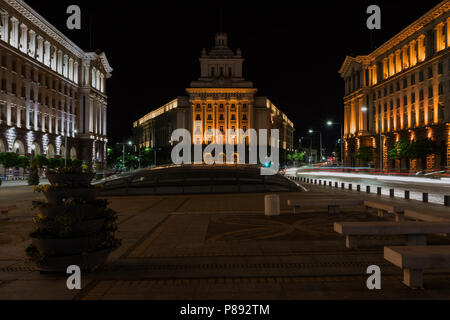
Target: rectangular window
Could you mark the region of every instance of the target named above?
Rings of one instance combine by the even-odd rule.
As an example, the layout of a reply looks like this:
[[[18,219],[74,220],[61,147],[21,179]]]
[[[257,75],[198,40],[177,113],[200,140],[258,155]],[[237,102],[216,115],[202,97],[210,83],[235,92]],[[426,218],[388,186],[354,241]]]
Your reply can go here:
[[[432,78],[433,76],[433,72],[432,67],[428,67],[428,78]]]
[[[419,74],[419,82],[422,82],[424,79],[423,71],[420,71]]]
[[[415,74],[412,74],[411,77],[411,85],[415,84]]]

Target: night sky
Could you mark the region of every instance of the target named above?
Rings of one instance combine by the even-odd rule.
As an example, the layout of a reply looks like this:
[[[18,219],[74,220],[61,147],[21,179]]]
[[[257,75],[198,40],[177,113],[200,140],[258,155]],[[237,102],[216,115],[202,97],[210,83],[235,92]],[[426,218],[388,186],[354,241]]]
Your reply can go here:
[[[322,130],[327,153],[331,151],[339,134],[339,128],[326,128],[326,120],[342,121],[344,84],[338,73],[346,55],[365,55],[389,39],[440,2],[436,0],[421,1],[419,5],[405,0],[385,1],[273,1],[269,3],[252,1],[185,1],[181,2],[133,1],[122,2],[102,0],[26,0],[26,2],[85,51],[103,50],[114,70],[107,83],[108,107],[108,136],[111,143],[123,141],[130,136],[133,121],[179,95],[186,95],[185,90],[191,81],[199,77],[199,57],[203,47],[210,49],[214,43],[214,34],[221,30],[228,33],[229,45],[233,50],[241,48],[244,59],[244,77],[254,83],[259,95],[265,95],[294,122],[296,142],[300,136],[308,136],[307,129]],[[72,4],[80,5],[82,15],[82,30],[68,30],[66,26],[66,8]],[[381,30],[370,30],[366,29],[367,7],[373,3],[381,7]],[[315,144],[319,144],[317,134]]]

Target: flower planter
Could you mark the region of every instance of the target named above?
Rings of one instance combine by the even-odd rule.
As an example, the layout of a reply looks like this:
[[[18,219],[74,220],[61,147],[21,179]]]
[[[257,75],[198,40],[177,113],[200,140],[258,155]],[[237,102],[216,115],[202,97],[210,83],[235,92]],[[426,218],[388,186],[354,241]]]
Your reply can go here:
[[[107,200],[95,200],[100,189],[89,185],[94,174],[70,173],[51,173],[47,175],[52,185],[39,186],[34,189],[38,191],[42,191],[48,202],[35,201],[33,205],[40,210],[35,220],[37,231],[30,234],[33,243],[25,249],[28,256],[37,264],[38,271],[47,272],[66,272],[66,268],[70,265],[77,265],[83,270],[93,270],[105,263],[110,252],[120,245],[120,241],[114,237],[114,232],[117,228],[116,221],[117,217],[115,212],[107,207]]]
[[[37,269],[42,272],[66,272],[67,267],[71,265],[75,265],[79,266],[81,270],[86,271],[86,270],[93,271],[97,268],[101,266],[106,262],[109,255],[112,250],[111,248],[107,248],[81,254],[71,255],[52,256],[48,256],[42,261],[37,264]]]
[[[48,255],[69,255],[92,251],[96,248],[104,241],[104,237],[100,235],[92,235],[84,237],[77,238],[59,239],[54,239],[36,238],[37,234],[32,234],[32,243],[39,251]]]
[[[79,224],[75,226],[75,229],[78,230],[84,234],[92,234],[97,233],[101,231],[105,225],[105,221],[104,217],[99,219],[93,219],[80,222]],[[47,221],[49,222],[40,222],[36,223],[37,227],[42,231],[43,230],[53,230],[59,227],[60,226],[57,222],[51,221]]]
[[[50,189],[49,191],[45,191],[44,194],[47,200],[50,205],[57,205],[61,203],[63,199],[73,198],[83,200],[87,202],[95,200],[95,199],[98,194],[99,190],[95,188],[58,188],[54,189]]]
[[[89,186],[91,181],[95,175],[95,173],[47,173],[47,177],[52,185],[66,185],[70,187],[74,187],[76,188]]]
[[[91,204],[79,204],[75,206],[57,205],[51,205],[45,204],[43,205],[39,205],[39,211],[46,217],[50,218],[54,218],[58,216],[70,214],[83,214],[83,216],[86,220],[90,220],[94,219],[98,216],[99,212],[99,207]]]

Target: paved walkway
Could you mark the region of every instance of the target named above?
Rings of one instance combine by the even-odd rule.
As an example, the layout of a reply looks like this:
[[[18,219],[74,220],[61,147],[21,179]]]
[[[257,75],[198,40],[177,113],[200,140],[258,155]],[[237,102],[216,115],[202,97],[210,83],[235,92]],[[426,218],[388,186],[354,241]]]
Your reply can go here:
[[[23,187],[7,188],[0,190],[0,198],[24,197],[17,217],[29,216],[29,220],[12,219],[0,222],[0,299],[423,299],[450,298],[450,272],[439,270],[425,274],[425,290],[410,290],[401,283],[402,271],[383,259],[383,245],[400,245],[405,243],[404,237],[365,237],[359,242],[360,250],[347,250],[344,245],[345,239],[332,231],[334,221],[377,221],[389,219],[367,214],[357,207],[344,208],[340,214],[331,215],[323,210],[306,209],[295,216],[285,203],[288,198],[311,198],[311,192],[280,193],[282,214],[276,217],[265,217],[263,213],[263,194],[244,194],[110,197],[111,207],[119,213],[119,236],[124,244],[112,253],[106,266],[96,272],[82,274],[82,290],[67,290],[65,275],[39,274],[25,258],[24,249],[29,242],[28,235],[32,228],[31,211],[26,209],[34,198],[40,196]],[[382,290],[367,290],[366,285],[366,268],[374,263],[382,269]],[[319,202],[322,197],[348,197],[348,192],[318,187],[313,188]],[[450,244],[450,239],[431,235],[429,244]]]

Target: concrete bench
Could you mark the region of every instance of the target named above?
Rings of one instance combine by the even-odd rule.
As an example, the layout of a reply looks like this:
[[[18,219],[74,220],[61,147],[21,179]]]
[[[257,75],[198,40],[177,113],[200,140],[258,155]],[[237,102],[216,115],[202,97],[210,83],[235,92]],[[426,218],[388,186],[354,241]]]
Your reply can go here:
[[[366,235],[407,235],[408,241],[407,240],[408,245],[426,245],[428,234],[435,234],[450,233],[450,223],[434,222],[416,222],[412,221],[396,222],[383,221],[381,222],[334,222],[334,231],[338,233],[346,236],[346,248],[357,248],[357,236]]]
[[[405,209],[404,212],[404,217],[407,218],[414,220],[426,221],[433,222],[450,222],[450,210],[443,211],[429,210],[425,210],[421,211],[420,209]]]
[[[410,246],[406,247],[402,246],[394,246],[392,247],[384,247],[384,259],[385,259],[403,270],[404,279],[403,283],[412,288],[423,288],[423,270],[428,269],[441,269],[450,268],[450,246]]]
[[[13,210],[17,208],[17,206],[15,205],[11,205],[9,206],[0,206],[0,218],[3,220],[7,220],[8,218],[8,213]]]
[[[301,207],[321,207],[328,206],[328,213],[340,213],[340,206],[363,206],[363,201],[356,199],[328,199],[318,198],[315,200],[306,199],[304,200],[288,200],[287,203],[288,206],[294,206],[294,213],[299,213]]]
[[[391,203],[378,201],[365,200],[363,205],[367,208],[365,209],[373,208],[378,210],[378,215],[379,217],[383,217],[385,213],[390,213],[395,215],[395,219],[397,222],[405,220],[404,219],[404,215],[405,206],[399,205],[395,205]]]

